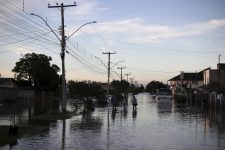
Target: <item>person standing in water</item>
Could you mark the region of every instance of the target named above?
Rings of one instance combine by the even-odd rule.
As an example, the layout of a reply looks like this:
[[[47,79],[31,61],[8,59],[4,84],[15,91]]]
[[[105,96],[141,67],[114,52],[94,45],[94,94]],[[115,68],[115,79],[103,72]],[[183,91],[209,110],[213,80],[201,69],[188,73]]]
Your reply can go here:
[[[137,107],[138,103],[137,105],[137,100],[134,94],[133,95],[132,101],[133,107],[133,111],[136,111]]]

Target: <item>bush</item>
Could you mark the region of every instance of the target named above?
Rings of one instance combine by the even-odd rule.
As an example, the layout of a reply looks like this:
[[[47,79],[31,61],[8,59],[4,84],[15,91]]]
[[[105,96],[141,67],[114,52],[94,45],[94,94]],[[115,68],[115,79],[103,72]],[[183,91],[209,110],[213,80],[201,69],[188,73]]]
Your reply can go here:
[[[175,94],[174,97],[175,102],[182,103],[186,102],[187,101],[187,97],[183,95],[179,95]]]

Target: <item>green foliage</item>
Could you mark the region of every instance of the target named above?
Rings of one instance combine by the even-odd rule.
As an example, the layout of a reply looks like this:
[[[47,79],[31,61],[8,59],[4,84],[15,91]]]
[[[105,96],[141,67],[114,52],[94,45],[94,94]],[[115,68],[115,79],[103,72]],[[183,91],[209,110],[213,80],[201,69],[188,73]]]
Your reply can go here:
[[[145,89],[143,85],[142,84],[139,86],[138,87],[133,84],[132,83],[129,87],[128,92],[138,94],[136,93],[140,93],[144,92]]]
[[[123,80],[121,81],[117,80],[113,80],[111,83],[111,85],[116,93],[118,94],[123,93],[127,93],[129,87],[129,83],[127,81]]]
[[[149,82],[146,87],[145,91],[149,93],[154,94],[155,93],[157,89],[161,88],[165,88],[167,86],[161,82],[157,81],[154,80],[154,81]]]
[[[52,66],[50,65],[51,57],[49,57],[43,54],[28,53],[23,56],[25,57],[20,58],[18,62],[16,62],[16,66],[11,70],[16,73],[16,80],[19,82],[25,84],[27,80],[29,83],[29,85],[33,85],[36,89],[47,90],[52,90],[57,88],[59,84],[59,76],[57,73],[60,69],[58,66],[53,64]]]
[[[183,95],[179,95],[175,94],[174,97],[175,102],[179,103],[183,103],[187,101],[187,97]]]
[[[86,81],[75,81],[71,80],[69,81],[68,82],[69,89],[70,93],[70,96],[86,96],[84,97],[93,96],[100,96],[104,94],[104,91],[100,83],[96,82]]]

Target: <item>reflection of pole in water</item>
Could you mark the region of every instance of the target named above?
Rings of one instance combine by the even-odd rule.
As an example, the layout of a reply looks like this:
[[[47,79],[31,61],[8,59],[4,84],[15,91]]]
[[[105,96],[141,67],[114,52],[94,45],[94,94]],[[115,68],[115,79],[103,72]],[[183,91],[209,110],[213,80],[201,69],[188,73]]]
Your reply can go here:
[[[218,148],[219,150],[220,148],[220,141],[221,137],[220,133],[221,127],[221,116],[222,118],[221,113],[221,106],[219,110],[218,121],[218,141],[217,139],[218,143],[218,146],[217,144]]]
[[[66,125],[66,121],[67,120],[63,119],[62,132],[62,142],[61,149],[64,150],[65,148],[65,135]]]
[[[196,124],[196,132],[195,130],[196,136],[196,140],[197,138],[197,100],[198,100],[196,96],[196,98],[195,111]]]
[[[109,116],[109,108],[108,106],[107,120],[107,149],[111,148],[110,147],[110,134],[109,131],[110,133],[110,129]]]

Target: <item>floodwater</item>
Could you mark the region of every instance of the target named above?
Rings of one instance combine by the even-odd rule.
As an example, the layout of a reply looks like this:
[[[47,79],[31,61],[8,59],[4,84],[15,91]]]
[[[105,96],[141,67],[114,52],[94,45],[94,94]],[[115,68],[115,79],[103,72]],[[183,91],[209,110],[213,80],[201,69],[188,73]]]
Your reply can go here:
[[[192,104],[177,104],[173,102],[158,102],[149,94],[144,93],[136,96],[138,102],[137,111],[133,111],[130,96],[128,101],[129,103],[127,108],[120,106],[113,112],[111,107],[96,108],[94,112],[90,113],[74,115],[72,118],[68,119],[42,123],[39,122],[37,126],[44,126],[46,130],[43,130],[38,133],[31,135],[26,135],[18,139],[18,143],[11,147],[8,145],[0,147],[0,149],[18,149],[23,150],[27,149],[64,150],[78,149],[81,150],[143,150],[195,150],[220,150],[225,149],[225,115],[223,107],[204,106],[203,104],[194,105],[194,101]],[[26,110],[21,115],[23,119],[22,123],[30,123],[32,122],[25,118],[29,118],[28,111],[32,115],[35,111],[31,109],[30,111]],[[10,115],[0,113],[0,124],[8,123],[10,120]]]

